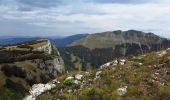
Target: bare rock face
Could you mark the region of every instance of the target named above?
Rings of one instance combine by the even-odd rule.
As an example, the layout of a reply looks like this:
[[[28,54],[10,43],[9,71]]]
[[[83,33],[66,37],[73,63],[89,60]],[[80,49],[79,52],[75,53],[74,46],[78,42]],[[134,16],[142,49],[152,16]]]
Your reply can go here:
[[[47,73],[48,74],[49,74],[55,77],[58,73],[63,73],[65,69],[64,68],[64,63],[61,57],[54,57],[54,58],[50,60],[36,59],[32,61],[39,69]]]
[[[52,45],[51,45],[51,42],[49,40],[46,40],[47,41],[46,44],[33,49],[33,51],[42,51],[48,54],[51,54],[52,53]],[[44,39],[45,40],[45,39]],[[40,41],[40,40],[39,41]],[[41,40],[42,41],[42,40]]]
[[[64,68],[64,62],[60,55],[60,54],[55,46],[54,47],[48,39],[46,43],[47,44],[40,46],[42,47],[38,47],[36,50],[45,52],[46,54],[56,56],[51,58],[53,59],[43,60],[45,59],[36,59],[32,61],[40,70],[42,70],[48,74],[52,75],[54,77],[59,73],[63,73],[65,69]],[[56,53],[55,55],[51,53],[55,51]]]

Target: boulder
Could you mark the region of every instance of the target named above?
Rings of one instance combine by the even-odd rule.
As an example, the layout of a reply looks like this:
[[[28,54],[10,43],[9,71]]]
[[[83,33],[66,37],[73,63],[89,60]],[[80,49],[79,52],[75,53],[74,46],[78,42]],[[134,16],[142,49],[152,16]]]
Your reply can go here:
[[[119,63],[120,65],[124,65],[126,61],[125,59],[121,59]]]
[[[71,76],[68,77],[64,80],[73,80],[75,78]]]
[[[117,91],[120,96],[124,96],[127,92],[127,86],[123,86],[125,87],[118,88]]]
[[[74,79],[74,83],[78,85],[80,82],[81,81],[75,80]]]
[[[50,90],[56,86],[56,85],[51,83],[43,84],[39,83],[41,84],[34,84],[30,90],[29,93],[30,91],[30,95],[23,99],[26,100],[35,100],[36,97],[49,90]]]
[[[59,84],[61,82],[56,79],[55,78],[52,82],[53,84],[57,84],[55,83]]]
[[[78,74],[76,76],[75,74],[75,79],[80,80],[82,80],[83,76],[84,75]]]
[[[102,72],[103,71],[99,71],[97,72],[96,73],[96,78],[100,78],[100,76]]]

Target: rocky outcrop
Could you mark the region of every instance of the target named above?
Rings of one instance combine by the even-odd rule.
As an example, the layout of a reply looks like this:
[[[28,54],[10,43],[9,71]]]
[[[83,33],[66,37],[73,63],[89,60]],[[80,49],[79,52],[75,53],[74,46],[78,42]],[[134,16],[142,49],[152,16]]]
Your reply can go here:
[[[15,96],[8,96],[11,94],[18,95],[16,96],[20,95],[20,97],[16,98],[15,99],[20,100],[22,99],[18,99],[18,98],[22,98],[26,96],[30,87],[33,86],[31,89],[32,89],[31,93],[35,95],[28,97],[28,100],[30,99],[34,99],[34,96],[36,96],[45,91],[49,90],[55,86],[52,84],[45,84],[48,82],[53,79],[55,79],[58,75],[59,74],[63,73],[65,69],[64,66],[64,62],[57,49],[49,40],[47,40],[41,39],[43,40],[38,40],[27,42],[22,43],[10,46],[4,46],[7,48],[12,48],[11,50],[5,49],[4,51],[0,51],[0,72],[1,76],[0,79],[2,79],[0,82],[0,90],[4,90],[1,89],[8,89],[9,91],[8,93],[4,92],[6,98],[7,97],[13,98]],[[20,91],[24,89],[24,92]],[[1,97],[3,95],[0,95],[0,99]],[[0,91],[1,92],[0,94],[2,94],[2,92]]]
[[[64,68],[64,63],[61,57],[54,57],[54,58],[50,60],[36,59],[32,61],[37,67],[38,68],[41,70],[46,72],[46,73],[51,75],[55,77],[57,74],[58,73],[63,73],[65,69]]]
[[[34,84],[30,90],[29,93],[31,94],[22,100],[36,100],[36,97],[49,90],[50,90],[56,86],[56,85],[52,83],[43,84],[39,83],[41,84]]]
[[[55,76],[59,73],[63,73],[65,69],[64,68],[64,62],[60,55],[60,54],[55,46],[51,44],[52,43],[48,40],[45,41],[47,41],[46,44],[39,47],[33,50],[37,51],[41,51],[45,52],[45,53],[50,55],[52,56],[51,59],[45,59],[47,60],[41,59],[36,59],[32,60],[32,63],[36,65],[37,67],[38,68],[43,71],[47,73],[48,74],[49,74],[53,77],[57,77]],[[53,54],[52,53],[56,52],[57,53]]]
[[[51,54],[52,52],[52,46],[50,41],[48,40],[46,40],[47,41],[45,45],[39,46],[35,48],[33,48],[33,51],[42,51],[48,54]],[[46,41],[45,40],[44,38],[43,41]],[[42,41],[43,40],[40,40],[38,41]]]

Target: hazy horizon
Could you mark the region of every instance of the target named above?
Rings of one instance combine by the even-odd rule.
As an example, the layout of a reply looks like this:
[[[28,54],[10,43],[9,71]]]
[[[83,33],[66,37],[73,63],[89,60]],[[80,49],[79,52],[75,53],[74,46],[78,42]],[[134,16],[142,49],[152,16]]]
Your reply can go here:
[[[18,35],[7,35],[9,34],[5,35],[1,35],[0,33],[0,38],[37,38],[35,37],[40,38],[63,38],[75,35],[84,34],[93,34],[105,32],[111,32],[109,31],[100,31],[102,32],[88,33],[79,33],[75,34],[63,35],[57,35],[59,34],[53,35],[24,35],[26,34]],[[170,39],[170,34],[164,35],[159,34],[149,31],[143,31],[141,32],[150,33],[154,33],[154,34],[164,38],[166,38]],[[116,30],[111,30],[114,31],[118,31]],[[127,31],[129,30],[125,30],[123,31]],[[136,30],[139,31],[141,30]]]

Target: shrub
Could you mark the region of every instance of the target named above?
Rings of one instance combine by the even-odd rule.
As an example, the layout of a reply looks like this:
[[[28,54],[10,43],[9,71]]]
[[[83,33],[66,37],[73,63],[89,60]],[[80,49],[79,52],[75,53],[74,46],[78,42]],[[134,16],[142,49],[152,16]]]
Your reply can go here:
[[[20,68],[16,66],[4,65],[2,69],[2,70],[6,76],[10,77],[13,76],[24,78],[26,77],[26,72],[24,71]]]
[[[1,88],[0,89],[0,100],[21,100],[25,97],[28,92],[21,84],[17,83],[14,82],[8,79],[7,78],[5,86]]]
[[[95,88],[91,88],[93,89],[83,91],[78,98],[80,99],[78,100],[103,100],[104,99],[103,96],[103,91],[100,91],[102,90]]]
[[[65,80],[64,83],[65,85],[69,86],[73,85],[73,80]]]

